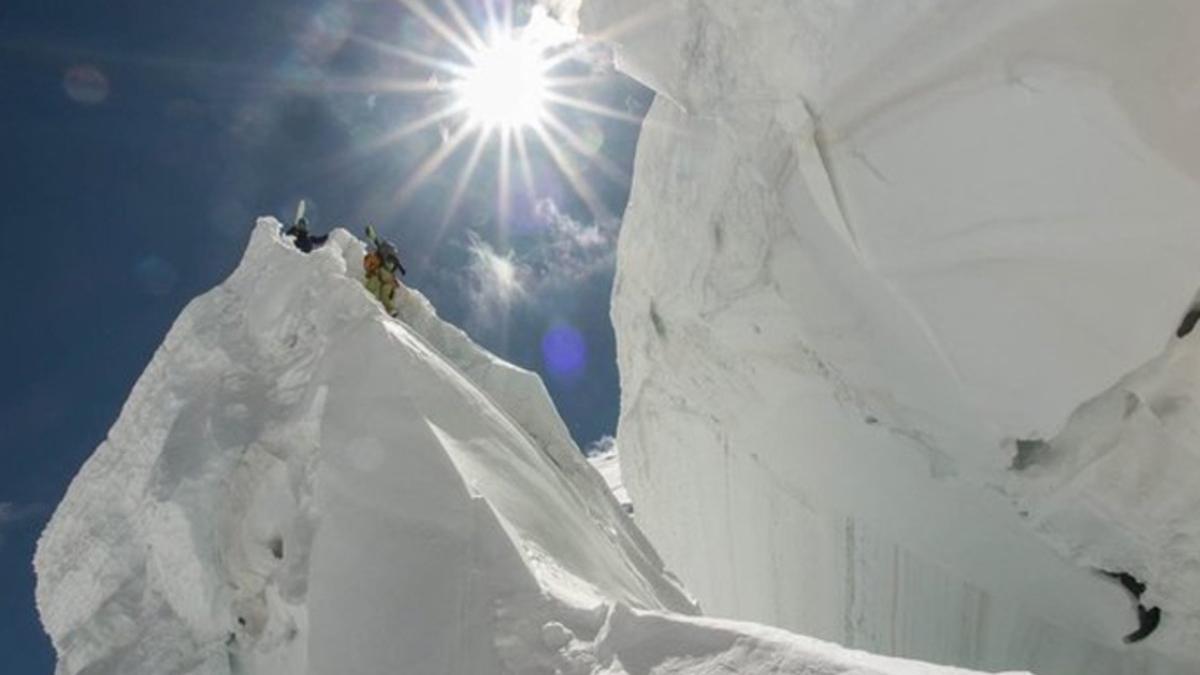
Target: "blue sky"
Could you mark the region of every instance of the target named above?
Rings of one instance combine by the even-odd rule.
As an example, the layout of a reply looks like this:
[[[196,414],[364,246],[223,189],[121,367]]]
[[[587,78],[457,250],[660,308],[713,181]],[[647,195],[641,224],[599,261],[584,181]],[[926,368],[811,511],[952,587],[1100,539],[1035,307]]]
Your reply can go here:
[[[53,672],[53,655],[34,613],[31,560],[37,535],[80,465],[104,437],[125,397],[185,302],[224,279],[237,263],[255,215],[290,216],[300,198],[308,199],[314,229],[372,224],[398,243],[409,273],[406,281],[426,293],[444,316],[504,357],[542,373],[571,431],[582,445],[613,432],[618,408],[618,386],[609,307],[613,249],[637,136],[636,123],[649,107],[651,93],[607,68],[602,54],[564,67],[569,73],[597,76],[586,96],[621,113],[610,117],[561,109],[561,120],[587,142],[570,153],[599,202],[588,207],[547,154],[532,145],[533,194],[515,182],[508,219],[498,218],[496,169],[491,146],[446,228],[440,228],[468,152],[463,148],[402,203],[395,194],[420,161],[439,148],[452,128],[436,125],[370,152],[371,142],[437,105],[429,93],[388,93],[372,85],[390,79],[429,79],[431,68],[386,54],[376,41],[448,57],[447,47],[394,1],[325,0],[282,3],[113,1],[65,5],[43,0],[6,0],[0,7],[0,211],[5,239],[0,258],[4,289],[0,402],[0,672],[16,675]],[[481,19],[480,0],[460,3]]]

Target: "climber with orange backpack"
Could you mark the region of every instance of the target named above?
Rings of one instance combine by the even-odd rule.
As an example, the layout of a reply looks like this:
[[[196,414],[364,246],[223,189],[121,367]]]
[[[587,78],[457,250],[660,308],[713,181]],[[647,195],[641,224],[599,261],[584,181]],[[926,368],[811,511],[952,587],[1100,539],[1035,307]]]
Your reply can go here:
[[[381,303],[390,316],[398,316],[396,294],[399,284],[396,274],[405,275],[406,271],[400,262],[395,247],[391,242],[379,238],[373,226],[368,226],[366,230],[369,248],[364,258],[364,285]]]

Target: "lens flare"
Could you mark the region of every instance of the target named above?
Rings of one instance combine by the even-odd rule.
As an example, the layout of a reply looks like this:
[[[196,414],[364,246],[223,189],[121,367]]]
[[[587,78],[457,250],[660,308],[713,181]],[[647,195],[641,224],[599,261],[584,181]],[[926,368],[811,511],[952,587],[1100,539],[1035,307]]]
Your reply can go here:
[[[555,380],[569,382],[573,381],[583,374],[587,363],[587,351],[586,342],[582,334],[572,326],[561,323],[551,327],[544,335],[541,343],[543,361],[548,372]]]

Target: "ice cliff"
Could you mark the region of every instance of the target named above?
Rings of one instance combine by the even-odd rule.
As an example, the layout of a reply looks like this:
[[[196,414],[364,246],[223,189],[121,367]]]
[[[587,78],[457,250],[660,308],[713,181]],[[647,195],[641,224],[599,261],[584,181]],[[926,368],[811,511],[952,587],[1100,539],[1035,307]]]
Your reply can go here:
[[[638,522],[707,612],[766,622],[871,650],[987,668],[1022,667],[1047,675],[1200,672],[1200,512],[1195,495],[1200,478],[1197,335],[1174,336],[1200,284],[1200,72],[1193,57],[1200,38],[1200,4],[1178,0],[1054,0],[1010,3],[985,0],[657,0],[584,0],[552,3],[616,49],[617,65],[659,93],[640,138],[632,195],[621,233],[613,308],[622,384],[621,464]],[[1147,601],[1163,608],[1161,628],[1142,644],[1124,645],[1120,639],[1137,625],[1135,606],[1123,589],[1094,570],[1127,571],[1148,584]]]
[[[312,255],[302,255],[280,236],[277,221],[262,219],[242,261],[228,281],[188,305],[136,385],[112,431],[76,477],[38,544],[38,610],[58,652],[58,675],[363,675],[622,674],[701,675],[714,672],[882,675],[951,675],[965,671],[865,654],[760,626],[697,618],[694,604],[665,571],[657,556],[571,440],[538,378],[487,353],[438,317],[419,292],[404,292],[400,321],[387,317],[359,283],[363,244],[340,229]]]

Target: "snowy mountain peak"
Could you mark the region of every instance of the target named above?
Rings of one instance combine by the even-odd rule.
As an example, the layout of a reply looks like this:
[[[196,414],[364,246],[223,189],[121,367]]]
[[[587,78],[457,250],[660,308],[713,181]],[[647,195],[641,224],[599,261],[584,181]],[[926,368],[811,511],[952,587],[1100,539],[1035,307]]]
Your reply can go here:
[[[518,673],[702,675],[719,666],[743,672],[954,674],[956,669],[872,656],[762,627],[694,618],[696,606],[664,570],[656,554],[570,439],[538,377],[492,356],[438,316],[420,293],[406,290],[395,321],[363,290],[359,273],[364,246],[346,231],[334,231],[326,245],[305,256],[280,235],[277,221],[261,219],[240,266],[225,283],[189,304],[136,385],[110,434],[76,477],[38,544],[38,608],[59,656],[58,675],[259,675],[416,673],[435,675]]]
[[[538,378],[485,352],[438,317],[420,294],[409,290],[402,302],[402,322],[389,319],[358,282],[364,246],[345,231],[334,231],[327,246],[304,256],[279,235],[278,222],[260,220],[242,262],[227,282],[188,305],[137,384],[108,438],[80,472],[40,542],[37,558],[39,609],[67,673],[219,672],[226,661],[246,672],[343,672],[365,652],[411,666],[409,672],[493,672],[496,655],[491,634],[474,623],[488,623],[501,599],[550,594],[568,601],[580,616],[594,617],[607,602],[687,612],[695,611],[572,443]]]

